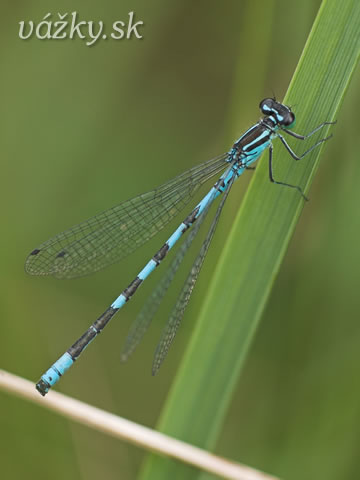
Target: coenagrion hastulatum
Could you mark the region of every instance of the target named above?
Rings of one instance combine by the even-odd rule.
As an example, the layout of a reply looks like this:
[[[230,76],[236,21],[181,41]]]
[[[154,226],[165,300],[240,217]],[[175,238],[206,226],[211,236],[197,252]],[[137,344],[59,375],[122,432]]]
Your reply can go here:
[[[305,140],[322,128],[336,122],[323,122],[306,135],[300,135],[290,130],[295,125],[295,116],[289,107],[271,98],[263,99],[259,106],[264,116],[260,121],[248,129],[234,144],[229,152],[190,169],[152,191],[135,197],[89,219],[53,237],[32,251],[26,261],[25,268],[28,273],[36,275],[52,275],[59,278],[71,278],[92,273],[125,257],[160,231],[190,200],[201,185],[222,170],[226,170],[210,190],[145,266],[137,276],[109,307],[69,349],[44,373],[35,388],[44,396],[49,390],[71,366],[87,346],[102,330],[114,315],[134,294],[140,285],[161,262],[169,251],[187,230],[196,222],[195,226],[179,250],[164,277],[146,303],[131,328],[122,353],[123,360],[127,359],[141,339],[148,327],[187,250],[195,237],[212,203],[220,194],[224,193],[209,230],[163,332],[155,353],[153,365],[153,375],[157,372],[169,349],[180,323],[218,222],[224,204],[234,181],[257,160],[265,149],[269,147],[269,177],[271,182],[298,190],[303,198],[307,199],[301,187],[275,180],[272,167],[273,153],[272,140],[278,137],[294,160],[300,160],[332,136],[321,139],[299,156],[294,153],[281,132],[300,140]]]

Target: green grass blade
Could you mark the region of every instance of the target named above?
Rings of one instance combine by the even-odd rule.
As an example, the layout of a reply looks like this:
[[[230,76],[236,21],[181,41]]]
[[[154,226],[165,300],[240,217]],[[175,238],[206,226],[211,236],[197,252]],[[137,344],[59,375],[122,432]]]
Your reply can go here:
[[[213,448],[242,365],[298,219],[305,202],[296,191],[271,184],[268,179],[267,155],[260,162],[253,180],[238,213],[227,242],[222,252],[199,317],[189,346],[163,411],[159,425],[159,430],[189,442],[209,449]],[[322,4],[286,96],[285,103],[292,105],[297,117],[296,132],[306,133],[324,120],[333,120],[336,116],[358,60],[360,51],[360,3],[356,0],[325,0]],[[276,178],[286,182],[301,185],[307,192],[315,173],[322,148],[313,152],[301,162],[292,161],[285,149],[277,141],[274,151]],[[142,480],[157,479],[189,479],[198,477],[198,472],[188,467],[169,460],[150,456],[141,475]],[[290,142],[298,154],[304,151],[306,146],[294,140]],[[336,142],[336,126],[332,130],[335,136],[331,142]],[[309,202],[305,208],[312,208]]]

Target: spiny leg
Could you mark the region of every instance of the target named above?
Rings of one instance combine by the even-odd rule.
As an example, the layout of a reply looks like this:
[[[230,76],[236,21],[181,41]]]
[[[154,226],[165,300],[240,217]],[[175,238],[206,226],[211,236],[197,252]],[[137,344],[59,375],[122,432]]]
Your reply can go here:
[[[278,134],[278,136],[285,147],[292,157],[296,160],[300,160],[310,153],[310,152],[323,143],[328,140],[333,136],[329,134],[329,136],[322,139],[317,142],[302,154],[299,156],[294,152],[281,134]]]
[[[276,181],[273,176],[272,157],[273,159],[273,147],[271,144],[269,147],[269,178],[271,182],[280,185],[286,186],[298,190],[302,197],[307,201],[309,200],[304,193],[300,186],[289,184],[284,182]]]
[[[296,133],[291,130],[283,129],[283,132],[300,140],[304,140],[308,138],[325,126],[329,125],[333,125],[337,123],[338,122],[334,121],[332,122],[324,122],[319,125],[314,129],[307,134],[303,135],[299,134]]]

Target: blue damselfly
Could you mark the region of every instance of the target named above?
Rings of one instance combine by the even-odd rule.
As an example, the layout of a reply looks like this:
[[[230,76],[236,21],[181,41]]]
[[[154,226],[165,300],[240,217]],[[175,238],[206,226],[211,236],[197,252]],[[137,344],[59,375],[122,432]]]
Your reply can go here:
[[[322,138],[298,157],[284,139],[283,133],[300,140],[305,140],[322,128],[335,122],[324,122],[304,136],[289,130],[295,125],[295,116],[291,109],[272,98],[266,98],[259,104],[264,117],[251,127],[235,142],[230,151],[189,170],[152,191],[135,197],[89,219],[59,234],[42,244],[31,252],[26,261],[26,272],[36,275],[52,275],[59,278],[71,278],[85,275],[101,269],[123,258],[148,241],[175,217],[192,198],[201,185],[218,173],[224,172],[209,191],[150,260],[132,282],[122,292],[111,305],[89,328],[46,372],[36,385],[37,390],[44,396],[70,367],[88,345],[102,330],[114,315],[131,298],[142,283],[162,261],[173,246],[189,228],[196,224],[182,245],[163,278],[145,305],[131,328],[123,350],[122,357],[125,361],[140,341],[148,327],[186,252],[190,246],[213,202],[220,194],[224,193],[209,230],[167,323],[155,353],[153,365],[153,375],[157,372],[167,353],[177,331],[215,230],[223,207],[233,182],[247,169],[253,169],[252,165],[265,149],[269,148],[269,177],[271,182],[297,190],[306,200],[302,187],[275,180],[272,167],[273,155],[272,139],[278,137],[294,160],[299,160],[331,137]]]

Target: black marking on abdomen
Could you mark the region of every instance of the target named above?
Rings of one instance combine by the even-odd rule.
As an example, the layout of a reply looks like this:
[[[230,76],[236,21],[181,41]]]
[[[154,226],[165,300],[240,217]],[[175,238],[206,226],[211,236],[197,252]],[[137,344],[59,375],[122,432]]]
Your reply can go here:
[[[77,359],[82,352],[87,346],[102,330],[118,310],[118,308],[109,307],[93,324],[67,351],[75,362],[76,358]]]
[[[158,251],[153,257],[153,259],[156,263],[156,266],[158,266],[163,259],[164,259],[167,254],[169,250],[169,246],[166,242]]]
[[[143,280],[138,277],[136,277],[131,283],[122,293],[126,299],[127,302],[136,291],[143,281]]]
[[[42,250],[38,249],[35,249],[29,254],[32,255],[36,255]]]
[[[200,207],[201,206],[197,206],[186,218],[183,222],[186,227],[186,229],[188,228],[193,224],[197,217]]]
[[[57,255],[56,258],[62,258],[68,253],[64,250],[60,251]]]
[[[93,327],[98,331],[96,332],[100,333],[102,329],[103,329],[113,316],[119,309],[117,308],[110,307],[93,323]]]

